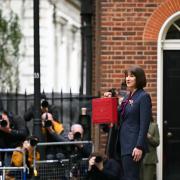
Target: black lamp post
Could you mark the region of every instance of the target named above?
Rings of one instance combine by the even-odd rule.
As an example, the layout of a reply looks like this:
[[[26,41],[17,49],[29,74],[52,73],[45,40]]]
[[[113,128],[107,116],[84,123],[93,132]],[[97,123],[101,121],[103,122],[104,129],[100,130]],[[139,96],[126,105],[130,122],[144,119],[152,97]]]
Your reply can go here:
[[[41,129],[40,114],[40,91],[41,93],[40,86],[40,46],[39,29],[39,0],[33,0],[34,6],[33,5],[34,23],[34,97],[35,115],[33,123],[33,134],[37,136],[41,139],[41,134],[40,127]]]

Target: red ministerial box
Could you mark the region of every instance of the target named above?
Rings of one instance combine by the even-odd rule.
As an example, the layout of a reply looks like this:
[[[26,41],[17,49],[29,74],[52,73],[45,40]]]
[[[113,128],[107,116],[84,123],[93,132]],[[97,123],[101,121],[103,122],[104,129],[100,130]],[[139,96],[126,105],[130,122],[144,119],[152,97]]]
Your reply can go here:
[[[117,109],[118,103],[118,99],[113,97],[114,98],[97,98],[92,100],[92,121],[94,124],[99,123],[99,124],[110,123],[117,123],[118,116]]]

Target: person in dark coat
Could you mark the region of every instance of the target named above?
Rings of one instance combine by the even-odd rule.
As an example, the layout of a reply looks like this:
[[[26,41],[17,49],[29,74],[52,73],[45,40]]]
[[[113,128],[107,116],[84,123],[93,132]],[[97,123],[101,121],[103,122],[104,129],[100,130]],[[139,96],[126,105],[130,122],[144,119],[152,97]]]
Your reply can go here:
[[[61,142],[66,141],[66,140],[63,134],[64,132],[64,127],[62,123],[58,120],[54,119],[52,114],[50,113],[44,113],[41,115],[42,129],[42,140],[45,142]],[[48,160],[52,160],[56,159],[60,160],[60,159],[64,158],[63,149],[62,151],[62,146],[47,146],[46,149],[46,157]]]
[[[143,89],[146,85],[146,78],[144,70],[139,66],[134,65],[129,68],[125,73],[125,78],[128,91],[129,89],[129,94],[122,102],[119,109],[120,121],[120,132],[118,136],[120,140],[119,146],[121,150],[121,159],[123,170],[124,176],[124,180],[139,180],[140,172],[140,165],[144,155],[148,151],[147,136],[148,130],[150,122],[152,115],[152,107],[150,95]]]
[[[94,152],[96,153],[92,153],[89,158],[88,169],[87,180],[120,180],[121,178],[121,168],[119,164],[116,160],[112,159],[108,159],[107,157],[103,157],[102,154],[103,153],[98,153]]]
[[[80,143],[76,144],[75,144],[70,154],[77,154],[79,158],[88,158],[90,155],[92,151],[92,144],[90,143],[82,144],[84,143],[80,144],[82,143],[78,144]],[[84,131],[86,130],[84,130],[82,125],[77,123],[78,124],[73,124],[71,127],[71,129],[69,133],[68,134],[68,141],[75,141],[73,142],[78,141],[76,142],[80,141],[84,141]]]
[[[122,164],[123,172],[123,180],[139,180],[140,176],[140,165],[143,158],[145,154],[148,150],[147,137],[148,130],[152,113],[152,107],[150,95],[143,89],[146,85],[146,78],[144,70],[139,66],[134,65],[130,67],[125,72],[125,81],[128,92],[129,91],[120,104],[118,108],[119,116],[119,131],[116,142],[118,143],[116,148],[120,151],[120,160]],[[109,93],[107,91],[104,95],[109,98]]]
[[[21,144],[26,138],[29,134],[29,132],[22,117],[15,115],[12,114],[5,111],[2,111],[0,117],[0,148],[15,148]],[[11,157],[11,153],[1,153],[1,159],[4,163],[5,166],[9,166],[10,164]]]
[[[84,132],[85,130],[82,125],[77,123],[72,125],[70,130],[67,135],[68,141],[75,142],[77,142],[77,144],[71,145],[68,146],[66,157],[70,159],[70,173],[72,178],[77,179],[81,177],[82,179],[87,173],[87,164],[83,162],[85,161],[82,159],[87,159],[90,155],[92,151],[92,143],[83,143],[84,139]]]

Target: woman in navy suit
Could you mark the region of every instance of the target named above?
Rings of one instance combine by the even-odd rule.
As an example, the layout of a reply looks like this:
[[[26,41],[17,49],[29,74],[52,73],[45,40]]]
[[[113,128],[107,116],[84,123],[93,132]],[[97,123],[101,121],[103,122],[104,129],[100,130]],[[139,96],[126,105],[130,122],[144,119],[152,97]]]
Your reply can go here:
[[[131,66],[125,73],[125,77],[127,88],[129,91],[129,93],[125,99],[124,99],[119,108],[120,122],[119,140],[119,144],[121,151],[121,157],[123,169],[124,176],[124,180],[139,180],[140,170],[140,163],[144,155],[148,149],[147,146],[147,135],[151,117],[152,112],[151,105],[151,99],[149,94],[143,89],[146,85],[146,78],[144,70],[138,66]]]

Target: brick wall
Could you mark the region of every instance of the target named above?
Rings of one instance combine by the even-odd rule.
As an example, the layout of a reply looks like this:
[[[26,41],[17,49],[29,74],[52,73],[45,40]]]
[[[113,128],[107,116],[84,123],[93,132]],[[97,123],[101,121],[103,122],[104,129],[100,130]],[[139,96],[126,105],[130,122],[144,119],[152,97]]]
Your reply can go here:
[[[119,88],[122,81],[123,81],[124,77],[123,71],[130,65],[137,64],[143,67],[146,73],[148,82],[146,89],[150,94],[152,98],[154,115],[156,115],[157,87],[157,40],[160,29],[167,18],[180,9],[180,0],[100,0],[96,5],[94,14],[95,22],[94,58],[93,91],[95,95],[99,91],[102,93],[113,87],[115,88]],[[99,147],[105,147],[105,143],[104,136],[100,133]]]

